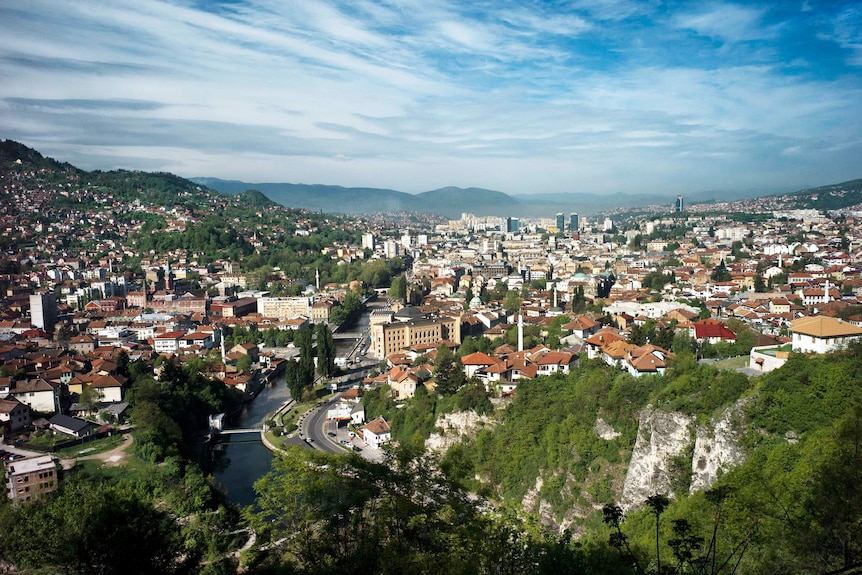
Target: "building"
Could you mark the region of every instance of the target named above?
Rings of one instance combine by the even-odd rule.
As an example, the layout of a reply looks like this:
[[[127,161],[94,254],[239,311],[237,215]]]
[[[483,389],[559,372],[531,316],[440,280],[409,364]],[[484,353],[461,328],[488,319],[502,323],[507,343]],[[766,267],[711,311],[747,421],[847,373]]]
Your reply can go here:
[[[684,200],[682,195],[678,195],[675,202],[675,211],[678,212],[683,212],[684,210]]]
[[[556,216],[556,227],[558,232],[563,232],[565,228],[565,217],[563,213],[557,213]]]
[[[520,225],[519,218],[506,217],[506,226],[505,233],[519,233],[519,229]]]
[[[799,318],[790,323],[790,330],[792,337],[792,351],[806,353],[826,353],[844,348],[851,342],[860,340],[862,336],[862,328],[841,320],[827,316],[818,315],[816,316]]]
[[[56,465],[51,455],[42,455],[34,457],[21,459],[6,464],[6,478],[7,496],[14,502],[27,502],[41,499],[44,495],[53,491],[57,488],[57,481],[58,477]]]
[[[182,331],[171,331],[159,335],[154,338],[154,351],[160,355],[168,355],[176,353],[180,346],[180,342],[186,333]]]
[[[370,448],[378,449],[384,444],[388,443],[391,439],[391,427],[381,415],[370,422],[362,428],[363,434],[363,439]]]
[[[14,386],[10,388],[9,392],[15,399],[28,406],[34,411],[42,413],[54,413],[58,411],[59,407],[59,402],[60,384],[53,383],[41,378],[27,380],[15,381]]]
[[[374,235],[369,232],[362,234],[361,241],[362,241],[361,246],[364,249],[369,249],[373,251],[375,247]]]
[[[423,346],[435,346],[444,342],[451,342],[455,344],[460,344],[460,318],[444,317],[443,318],[391,323],[387,324],[372,324],[371,329],[371,346],[369,352],[372,356],[383,358],[389,355],[412,347]]]
[[[31,422],[30,409],[24,404],[13,398],[7,399],[0,399],[0,430],[14,433],[28,426]]]
[[[53,293],[43,293],[41,294],[34,294],[29,297],[30,303],[31,323],[36,327],[52,333],[57,320],[58,312],[57,303]]]
[[[308,297],[262,297],[258,299],[258,312],[262,317],[283,320],[293,318],[301,315],[308,318],[312,317],[313,313],[313,299]]]
[[[574,234],[577,234],[579,229],[579,215],[575,212],[570,213],[569,226],[569,231]]]

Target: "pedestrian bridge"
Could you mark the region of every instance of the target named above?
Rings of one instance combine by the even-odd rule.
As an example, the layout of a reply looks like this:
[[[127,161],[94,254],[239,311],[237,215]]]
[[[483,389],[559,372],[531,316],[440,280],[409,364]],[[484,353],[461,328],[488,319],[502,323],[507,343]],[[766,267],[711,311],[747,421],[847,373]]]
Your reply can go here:
[[[217,433],[222,436],[227,435],[239,434],[252,433],[260,433],[265,430],[262,428],[248,428],[244,429],[232,429],[222,430]]]

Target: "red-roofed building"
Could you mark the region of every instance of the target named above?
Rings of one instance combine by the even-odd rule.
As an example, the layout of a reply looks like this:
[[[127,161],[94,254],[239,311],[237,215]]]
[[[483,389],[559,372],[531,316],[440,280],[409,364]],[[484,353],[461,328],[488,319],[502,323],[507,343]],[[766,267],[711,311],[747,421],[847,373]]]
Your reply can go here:
[[[464,368],[464,371],[468,379],[484,368],[492,366],[503,361],[481,352],[475,352],[461,358],[461,362]]]
[[[538,369],[537,373],[540,375],[548,375],[559,372],[568,374],[571,368],[577,365],[578,357],[568,352],[556,351],[550,351],[543,356],[537,363]]]
[[[693,324],[695,338],[698,342],[714,344],[723,341],[735,342],[737,336],[720,321],[712,319],[706,319]]]

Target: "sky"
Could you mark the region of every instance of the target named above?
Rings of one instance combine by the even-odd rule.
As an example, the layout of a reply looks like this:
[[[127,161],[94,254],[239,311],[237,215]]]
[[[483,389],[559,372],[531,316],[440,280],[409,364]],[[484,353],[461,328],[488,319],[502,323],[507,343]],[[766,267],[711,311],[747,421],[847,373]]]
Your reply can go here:
[[[614,193],[775,192],[836,183],[862,177],[862,4],[857,1],[697,2],[610,0],[533,1],[365,0],[0,0],[0,138],[19,141],[47,155],[85,169],[136,169],[257,182],[281,182],[388,188],[415,193],[450,185],[482,187],[510,193]]]

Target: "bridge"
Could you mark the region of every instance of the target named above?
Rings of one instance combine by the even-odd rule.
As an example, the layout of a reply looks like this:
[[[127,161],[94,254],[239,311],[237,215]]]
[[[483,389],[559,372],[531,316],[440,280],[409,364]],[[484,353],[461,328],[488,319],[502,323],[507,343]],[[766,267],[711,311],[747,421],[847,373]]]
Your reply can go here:
[[[345,332],[341,333],[333,333],[333,340],[343,340],[358,339],[363,337],[364,333],[362,332]]]
[[[252,433],[256,433],[258,434],[265,430],[262,428],[247,428],[245,429],[234,429],[222,430],[218,432],[218,435],[224,436],[225,435],[239,434]]]

